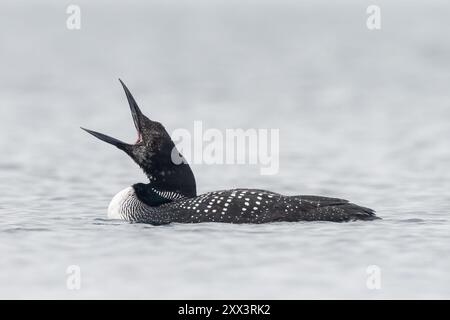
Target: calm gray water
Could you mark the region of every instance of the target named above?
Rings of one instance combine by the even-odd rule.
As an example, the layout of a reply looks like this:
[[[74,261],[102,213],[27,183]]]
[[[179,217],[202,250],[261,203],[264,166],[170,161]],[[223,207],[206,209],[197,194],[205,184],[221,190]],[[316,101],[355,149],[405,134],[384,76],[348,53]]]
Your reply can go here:
[[[131,1],[124,3],[77,1],[82,11],[81,31],[66,29],[66,3],[1,1],[0,12],[0,298],[290,298],[450,298],[450,123],[450,44],[448,40],[450,8],[446,1],[377,1],[382,10],[382,30],[370,32],[366,27],[366,7],[372,3],[357,1],[329,1],[283,2],[223,1],[182,3]],[[106,220],[106,209],[112,197],[123,188],[146,179],[137,166],[124,154],[79,130],[82,125],[130,141],[137,138],[118,76],[126,82],[146,114],[164,123],[169,132],[177,128],[192,129],[195,120],[202,120],[206,128],[280,128],[280,170],[276,176],[261,176],[257,166],[194,166],[199,192],[238,187],[258,187],[286,194],[313,194],[340,197],[374,208],[383,220],[373,222],[335,223],[281,223],[262,225],[235,225],[215,224],[154,226]],[[81,269],[81,289],[68,290],[66,269],[73,264]],[[381,272],[381,289],[375,290],[367,288],[367,267],[376,264]]]

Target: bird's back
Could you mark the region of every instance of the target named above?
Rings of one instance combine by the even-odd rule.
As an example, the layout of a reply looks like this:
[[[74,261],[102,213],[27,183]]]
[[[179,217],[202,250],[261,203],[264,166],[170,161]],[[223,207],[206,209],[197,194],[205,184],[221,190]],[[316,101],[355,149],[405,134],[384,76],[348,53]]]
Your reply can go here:
[[[286,196],[265,190],[251,189],[233,189],[206,193],[192,198],[179,199],[168,203],[153,207],[140,205],[141,214],[133,219],[136,221],[157,224],[161,224],[173,222],[184,223],[216,222],[233,223],[264,223],[282,221],[327,221],[342,222],[356,220],[369,220],[378,219],[371,209],[359,206],[342,199],[313,196]]]

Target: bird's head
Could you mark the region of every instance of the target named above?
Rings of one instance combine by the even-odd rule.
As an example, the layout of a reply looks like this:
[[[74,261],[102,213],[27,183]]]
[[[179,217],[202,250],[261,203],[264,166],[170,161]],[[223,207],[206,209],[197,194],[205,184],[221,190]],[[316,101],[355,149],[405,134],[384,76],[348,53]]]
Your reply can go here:
[[[138,137],[135,143],[130,144],[98,132],[82,128],[84,130],[99,139],[115,146],[129,155],[143,170],[149,179],[152,187],[165,191],[172,191],[179,192],[186,196],[195,196],[196,192],[195,179],[191,169],[180,153],[177,150],[170,136],[162,124],[151,120],[142,113],[133,96],[123,82],[119,79],[125,91]]]

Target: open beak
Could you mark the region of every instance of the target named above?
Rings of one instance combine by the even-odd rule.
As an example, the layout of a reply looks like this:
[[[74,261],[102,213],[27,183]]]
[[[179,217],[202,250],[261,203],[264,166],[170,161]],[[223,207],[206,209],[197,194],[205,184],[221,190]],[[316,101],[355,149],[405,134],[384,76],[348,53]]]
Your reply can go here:
[[[123,149],[124,147],[129,145],[129,144],[114,138],[98,132],[83,128],[82,126],[81,129],[89,133],[99,139],[103,141],[113,145],[120,149]]]
[[[137,104],[134,98],[124,83],[119,79],[120,82],[125,92],[130,108],[133,119],[134,124],[136,128],[138,135],[138,139],[136,144],[142,141],[142,134],[141,125],[143,117],[144,117]],[[85,131],[91,134],[97,138],[103,141],[113,145],[120,149],[124,149],[126,146],[130,146],[130,144],[124,142],[114,138],[98,132],[87,129],[80,127]]]
[[[142,128],[141,126],[143,115],[138,106],[134,98],[126,86],[122,81],[120,78],[119,80],[125,92],[129,105],[133,119],[134,124],[138,134],[138,143],[142,138]]]

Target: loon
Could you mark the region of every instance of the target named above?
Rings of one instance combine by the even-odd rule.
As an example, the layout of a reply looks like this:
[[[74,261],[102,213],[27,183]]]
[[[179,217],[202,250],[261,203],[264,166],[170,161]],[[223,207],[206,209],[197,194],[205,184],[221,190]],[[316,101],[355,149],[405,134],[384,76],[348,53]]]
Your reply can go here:
[[[278,193],[256,189],[236,189],[216,191],[197,195],[195,178],[190,166],[176,148],[174,143],[162,124],[151,120],[142,113],[132,95],[124,83],[119,79],[127,98],[138,137],[133,145],[94,131],[81,128],[101,140],[113,145],[127,154],[139,165],[149,179],[149,183],[137,183],[121,191],[114,196],[108,208],[108,218],[157,225],[173,223],[194,223],[211,222],[234,223],[238,224],[247,223],[259,224],[273,222],[321,221],[344,222],[358,220],[371,220],[378,219],[374,210],[354,204],[344,199],[305,195],[287,196]],[[174,154],[183,161],[176,165],[172,159]]]

